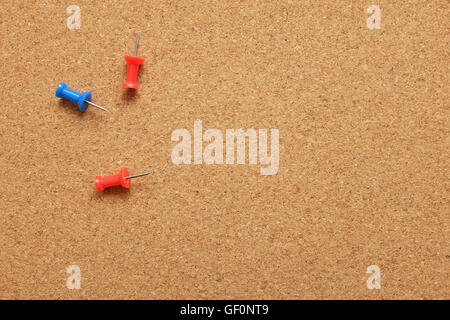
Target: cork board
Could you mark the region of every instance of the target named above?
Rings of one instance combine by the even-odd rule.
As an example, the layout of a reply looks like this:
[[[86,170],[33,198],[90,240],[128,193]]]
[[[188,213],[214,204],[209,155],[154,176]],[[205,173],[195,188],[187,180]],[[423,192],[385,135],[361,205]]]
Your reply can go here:
[[[0,299],[376,299],[449,298],[449,191],[448,2],[443,0],[421,1],[376,1],[381,10],[381,29],[368,29],[366,9],[373,1],[102,1],[26,1],[3,1],[0,7],[0,90],[3,104],[0,114],[0,183]],[[219,129],[279,129],[279,168],[275,175],[260,175],[260,164],[174,164],[170,155],[176,143],[170,139],[175,129],[185,129],[193,134],[194,120],[202,120],[203,130]],[[133,174],[149,170],[154,174],[134,180],[129,191],[114,187],[98,194],[93,185],[93,176],[115,174],[125,165]],[[78,91],[93,91],[93,102],[111,109],[108,114],[92,108],[81,114],[74,104],[55,98],[55,89],[61,81]],[[132,55],[137,32],[141,33],[139,56],[147,59],[139,75],[140,88],[134,95],[122,88],[126,67],[123,55]],[[76,264],[81,269],[81,289],[68,290],[66,268]],[[66,24],[70,4],[81,7],[81,28],[70,30]],[[369,265],[377,265],[381,271],[381,289],[367,289]]]

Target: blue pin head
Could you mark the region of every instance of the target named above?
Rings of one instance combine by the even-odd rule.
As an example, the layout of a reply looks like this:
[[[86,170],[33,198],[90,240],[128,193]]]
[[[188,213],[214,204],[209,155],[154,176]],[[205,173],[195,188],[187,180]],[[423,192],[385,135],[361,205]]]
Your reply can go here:
[[[65,83],[61,83],[58,87],[56,91],[56,97],[63,98],[70,100],[77,103],[78,106],[80,111],[84,112],[87,108],[89,106],[87,102],[85,101],[91,101],[92,95],[92,93],[90,92],[83,93],[79,93],[73,90],[69,89]]]
[[[68,87],[67,86],[65,83],[61,83],[58,87],[56,91],[56,97],[60,98],[64,97],[63,94],[64,90]]]

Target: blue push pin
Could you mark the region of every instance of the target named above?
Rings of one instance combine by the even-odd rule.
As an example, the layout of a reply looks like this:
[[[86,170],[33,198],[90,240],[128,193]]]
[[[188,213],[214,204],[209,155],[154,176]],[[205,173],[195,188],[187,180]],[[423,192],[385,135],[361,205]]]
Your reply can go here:
[[[79,110],[83,112],[87,109],[88,105],[91,105],[100,109],[104,111],[108,111],[106,108],[102,107],[91,102],[92,93],[90,92],[83,93],[79,93],[73,90],[69,89],[65,83],[61,83],[58,87],[56,91],[56,97],[63,98],[70,100],[77,103]]]

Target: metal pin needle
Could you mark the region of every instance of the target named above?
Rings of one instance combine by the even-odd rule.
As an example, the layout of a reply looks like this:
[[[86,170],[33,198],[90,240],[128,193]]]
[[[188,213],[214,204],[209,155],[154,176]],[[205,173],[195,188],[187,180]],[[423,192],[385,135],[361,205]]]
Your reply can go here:
[[[94,103],[90,101],[86,100],[85,101],[85,102],[91,105],[104,111],[109,112],[109,110]]]
[[[138,33],[136,40],[134,55],[135,56],[137,56],[137,53],[139,45],[140,33]]]
[[[143,176],[151,174],[151,172],[146,172],[144,173],[132,175],[125,177],[125,179],[130,179]]]

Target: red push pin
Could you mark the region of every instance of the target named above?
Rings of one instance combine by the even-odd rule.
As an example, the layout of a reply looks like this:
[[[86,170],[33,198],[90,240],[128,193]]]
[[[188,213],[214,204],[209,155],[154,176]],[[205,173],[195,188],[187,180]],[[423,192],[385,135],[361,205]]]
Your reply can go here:
[[[120,185],[125,188],[129,189],[130,187],[131,181],[130,179],[147,175],[151,173],[152,172],[147,172],[139,174],[133,175],[129,175],[127,168],[122,168],[119,173],[120,174],[105,177],[97,176],[95,178],[95,185],[98,191],[100,192],[104,190],[105,188],[113,186],[118,186]]]
[[[126,56],[124,57],[128,64],[127,67],[127,73],[125,82],[122,85],[123,87],[128,88],[138,89],[137,78],[140,65],[144,63],[145,59],[137,57],[137,53],[139,44],[140,34],[138,34],[136,41],[134,56]]]

